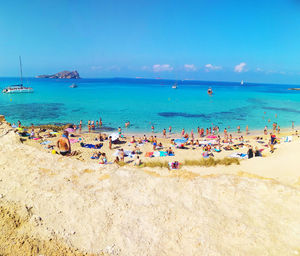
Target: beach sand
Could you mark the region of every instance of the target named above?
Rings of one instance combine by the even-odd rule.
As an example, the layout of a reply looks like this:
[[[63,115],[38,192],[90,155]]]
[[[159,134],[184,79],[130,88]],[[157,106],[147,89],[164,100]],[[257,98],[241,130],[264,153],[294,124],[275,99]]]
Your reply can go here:
[[[265,150],[265,157],[242,160],[240,165],[220,166],[211,167],[183,166],[180,170],[171,171],[165,168],[136,168],[130,165],[122,167],[112,164],[103,166],[89,159],[92,151],[82,150],[82,157],[65,157],[52,154],[37,142],[24,143],[4,121],[0,127],[0,196],[1,230],[0,255],[122,255],[300,255],[300,181],[299,156],[300,144],[297,136],[293,136],[293,142],[280,144],[272,155]],[[201,151],[197,149],[182,150],[178,149],[174,153],[179,161],[199,158]],[[106,141],[102,151],[109,152]],[[95,135],[87,135],[86,140],[92,140]],[[217,157],[224,157],[229,152],[222,152]],[[150,146],[142,150],[152,150]],[[161,161],[170,160],[157,158]],[[247,150],[242,148],[239,152]]]

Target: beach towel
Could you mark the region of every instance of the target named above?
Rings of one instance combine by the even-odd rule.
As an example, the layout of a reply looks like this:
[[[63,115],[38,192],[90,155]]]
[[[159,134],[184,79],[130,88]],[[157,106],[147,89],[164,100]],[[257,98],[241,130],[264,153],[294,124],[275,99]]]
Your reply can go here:
[[[134,155],[133,155],[131,151],[125,150],[124,151],[124,157],[128,157],[133,158]],[[117,150],[112,154],[115,156],[119,156],[119,152],[121,151]]]
[[[206,137],[209,138],[211,138],[214,139],[218,137],[214,135],[210,135]]]
[[[155,157],[159,157],[160,156],[160,152],[158,151],[154,151],[153,156]]]
[[[44,141],[40,143],[42,145],[46,145],[51,143],[51,141]]]
[[[175,138],[174,143],[179,144],[183,144],[187,142],[187,139],[186,138],[182,138],[180,139],[176,139]]]
[[[159,151],[160,153],[160,157],[164,157],[168,155],[166,151]]]
[[[292,142],[292,136],[285,136],[287,137],[283,137],[285,143],[286,142]]]
[[[72,139],[71,137],[70,142],[71,143],[73,144],[79,142],[79,139]]]
[[[233,153],[235,154],[231,154],[229,157],[233,158],[246,159],[248,158],[248,155],[247,154],[239,153]]]
[[[145,155],[145,157],[152,157],[153,156],[153,152],[146,152]]]
[[[104,144],[100,144],[100,147],[96,148],[96,146],[92,144],[88,144],[82,143],[81,144],[80,143],[81,147],[93,149],[100,149],[103,145]]]

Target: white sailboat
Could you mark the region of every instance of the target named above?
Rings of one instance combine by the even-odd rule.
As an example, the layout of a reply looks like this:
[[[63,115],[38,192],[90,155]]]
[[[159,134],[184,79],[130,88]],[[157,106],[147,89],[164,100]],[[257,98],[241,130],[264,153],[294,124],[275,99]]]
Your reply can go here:
[[[16,93],[26,93],[33,92],[33,88],[29,87],[24,87],[23,84],[22,64],[21,60],[21,56],[19,56],[20,68],[20,84],[14,85],[12,85],[3,89],[2,92],[3,93],[7,94]]]
[[[244,81],[242,79],[241,84],[242,85],[244,85]]]

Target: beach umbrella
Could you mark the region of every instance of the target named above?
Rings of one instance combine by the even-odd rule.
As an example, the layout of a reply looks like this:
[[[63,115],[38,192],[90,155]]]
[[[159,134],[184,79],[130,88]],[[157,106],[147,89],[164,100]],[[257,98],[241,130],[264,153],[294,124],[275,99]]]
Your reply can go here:
[[[76,131],[72,128],[68,128],[64,130],[70,133],[72,133]]]
[[[119,134],[117,133],[114,133],[110,134],[110,135],[112,139],[112,143],[113,142],[119,139]]]

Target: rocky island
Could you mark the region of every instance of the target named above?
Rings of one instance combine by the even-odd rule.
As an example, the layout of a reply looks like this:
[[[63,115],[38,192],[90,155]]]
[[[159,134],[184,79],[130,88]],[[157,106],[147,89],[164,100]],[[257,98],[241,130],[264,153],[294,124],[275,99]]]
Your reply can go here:
[[[62,79],[78,79],[80,78],[79,74],[76,70],[74,71],[65,71],[59,72],[55,74],[51,75],[40,75],[35,78],[45,78]]]

